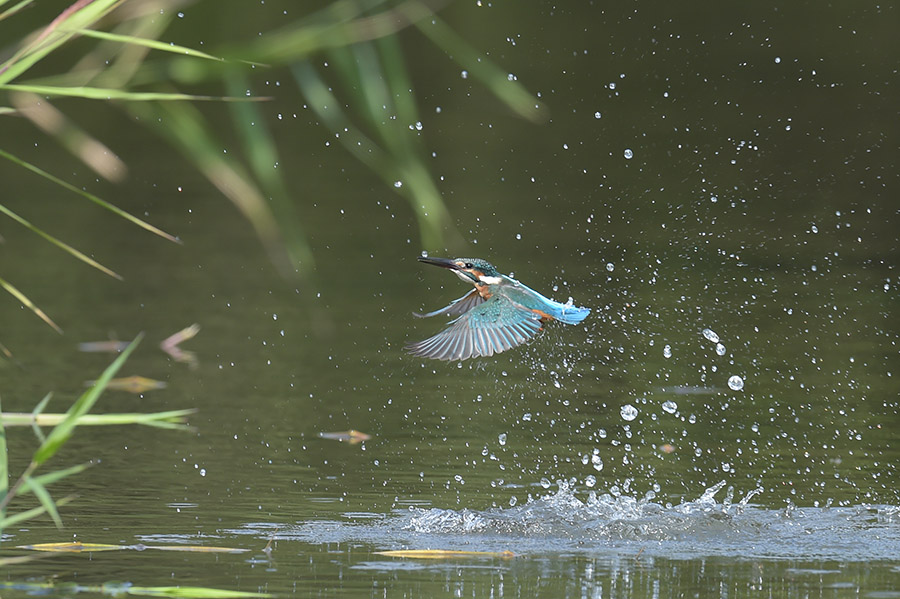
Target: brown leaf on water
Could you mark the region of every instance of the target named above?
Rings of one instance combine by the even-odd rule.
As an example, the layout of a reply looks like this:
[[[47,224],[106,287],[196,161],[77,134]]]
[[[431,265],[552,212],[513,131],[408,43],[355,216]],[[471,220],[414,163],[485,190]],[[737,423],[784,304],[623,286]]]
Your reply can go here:
[[[353,429],[340,432],[319,432],[318,435],[320,438],[339,441],[340,442],[347,442],[351,444],[357,444],[371,439],[372,436]]]
[[[78,350],[82,352],[91,353],[121,353],[129,344],[129,342],[116,340],[108,340],[104,341],[84,342],[78,344]]]
[[[200,325],[194,324],[175,333],[160,343],[160,349],[169,355],[176,361],[186,363],[193,369],[197,367],[197,358],[194,352],[183,350],[179,347],[179,344],[192,338],[200,331]]]
[[[375,554],[393,557],[427,559],[444,559],[464,557],[496,557],[507,559],[516,557],[516,554],[510,551],[495,552],[475,551],[447,550],[438,550],[428,549],[426,550],[394,550],[374,552]]]
[[[168,387],[166,382],[135,375],[129,377],[117,378],[111,379],[106,387],[106,389],[123,391],[136,394],[140,394],[151,390],[162,389]],[[85,387],[92,387],[97,381],[85,381]]]

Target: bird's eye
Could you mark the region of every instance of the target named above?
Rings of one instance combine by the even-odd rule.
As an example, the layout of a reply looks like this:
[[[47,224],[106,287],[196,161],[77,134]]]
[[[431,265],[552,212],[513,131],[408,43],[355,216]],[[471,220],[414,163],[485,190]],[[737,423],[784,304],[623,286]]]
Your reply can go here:
[[[465,263],[465,267],[466,269],[470,269],[474,267],[473,266],[472,263]]]

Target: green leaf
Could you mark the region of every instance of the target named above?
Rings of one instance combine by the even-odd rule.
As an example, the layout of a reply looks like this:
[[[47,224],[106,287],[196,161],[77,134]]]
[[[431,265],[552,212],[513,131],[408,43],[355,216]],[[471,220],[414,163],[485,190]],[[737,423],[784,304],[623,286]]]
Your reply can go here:
[[[96,402],[108,383],[114,376],[143,338],[142,332],[135,339],[104,371],[92,387],[79,397],[67,412],[66,418],[53,429],[35,453],[32,459],[34,464],[38,466],[54,455],[68,439],[77,425],[77,419],[88,412]]]
[[[66,189],[80,195],[93,202],[125,219],[153,233],[176,243],[182,243],[177,238],[169,234],[88,192],[82,190],[60,179],[36,166],[0,149],[0,157],[5,158]]]
[[[61,519],[57,510],[57,507],[49,493],[46,489],[37,479],[25,476],[24,480],[24,484],[28,485],[41,504],[60,530],[63,526]]]
[[[16,79],[42,59],[76,35],[63,29],[75,30],[89,27],[107,14],[121,2],[121,0],[93,0],[89,2],[75,2],[62,11],[39,35],[35,36],[9,59],[0,65],[0,85]]]
[[[122,280],[123,278],[118,274],[87,256],[81,252],[40,229],[27,220],[12,211],[2,204],[0,204],[0,211],[30,230],[56,246],[62,249],[77,259],[117,279]]]

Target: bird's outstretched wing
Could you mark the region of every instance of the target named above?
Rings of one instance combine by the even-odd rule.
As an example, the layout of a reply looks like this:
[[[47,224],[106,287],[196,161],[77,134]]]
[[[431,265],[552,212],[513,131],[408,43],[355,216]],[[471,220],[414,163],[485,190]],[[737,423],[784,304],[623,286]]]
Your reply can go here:
[[[481,304],[485,301],[481,296],[476,289],[472,289],[471,291],[462,297],[452,302],[447,306],[441,309],[431,312],[423,314],[413,312],[413,315],[420,318],[425,318],[443,314],[450,316],[460,315],[465,313]]]
[[[526,342],[541,330],[540,316],[500,295],[495,295],[453,321],[447,329],[425,340],[408,345],[405,349],[412,354],[420,357],[444,360],[463,360],[474,357],[489,356],[513,348]]]

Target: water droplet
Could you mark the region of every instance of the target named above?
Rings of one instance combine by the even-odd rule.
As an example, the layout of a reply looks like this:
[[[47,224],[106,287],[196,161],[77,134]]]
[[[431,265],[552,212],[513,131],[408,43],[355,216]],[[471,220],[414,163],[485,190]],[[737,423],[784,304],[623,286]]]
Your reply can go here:
[[[589,488],[593,488],[596,484],[596,477],[592,475],[587,475],[589,476],[585,477],[584,484]]]
[[[501,446],[505,446],[507,441],[507,433],[503,433],[498,436],[499,445],[500,444]]]
[[[781,62],[781,58],[776,56],[774,60],[776,64],[779,64]]]
[[[624,153],[624,157],[627,159],[629,159],[633,158],[633,151],[629,148],[630,149],[625,149]]]
[[[620,414],[623,419],[627,421],[632,421],[636,418],[638,414],[638,410],[632,404],[627,404],[622,406],[620,410]]]
[[[720,343],[716,343],[716,351],[717,355],[722,356],[724,356],[726,352],[726,349],[724,345]]]
[[[522,420],[525,421],[531,421],[532,419],[532,414],[530,413],[526,413],[522,416]]]
[[[606,267],[607,271],[612,272],[614,271],[614,267],[615,268],[613,263],[607,263]]]
[[[597,471],[602,471],[604,465],[602,459],[599,455],[595,453],[591,458],[592,467]]]
[[[461,72],[461,78],[466,79],[468,78],[468,71],[464,70],[462,71]]]
[[[672,357],[672,349],[670,345],[666,344],[663,349],[663,356],[668,359]]]
[[[703,329],[702,333],[705,338],[713,343],[718,343],[720,339],[718,335],[715,332],[708,328]]]
[[[674,414],[677,410],[677,405],[675,401],[668,400],[662,404],[662,409],[666,412],[670,414]]]
[[[402,181],[399,180],[394,182],[394,187],[397,188],[401,188],[403,184]]]
[[[516,496],[512,496],[509,501],[509,503],[510,507],[514,507],[517,503],[517,499]]]
[[[603,117],[602,116],[601,112],[598,111],[594,113],[594,114],[595,119],[599,119]]]
[[[549,489],[551,485],[551,482],[546,478],[541,478],[540,483],[541,486],[545,489]]]
[[[739,391],[743,389],[744,383],[743,379],[740,376],[734,375],[729,378],[727,383],[729,388],[735,391]]]

